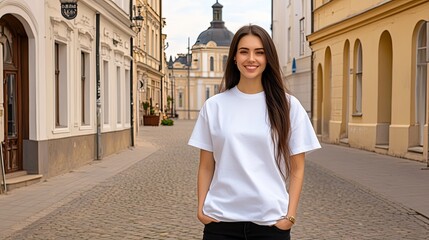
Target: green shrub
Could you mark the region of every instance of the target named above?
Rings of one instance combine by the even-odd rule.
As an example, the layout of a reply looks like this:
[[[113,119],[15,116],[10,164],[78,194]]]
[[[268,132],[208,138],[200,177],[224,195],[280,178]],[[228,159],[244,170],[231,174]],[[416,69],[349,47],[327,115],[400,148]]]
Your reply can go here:
[[[161,125],[167,126],[171,126],[174,125],[174,121],[171,119],[165,119],[161,120]]]

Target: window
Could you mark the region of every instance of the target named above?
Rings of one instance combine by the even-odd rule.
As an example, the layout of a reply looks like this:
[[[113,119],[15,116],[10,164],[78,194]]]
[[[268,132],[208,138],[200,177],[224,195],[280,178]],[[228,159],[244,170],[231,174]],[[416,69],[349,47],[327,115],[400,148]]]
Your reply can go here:
[[[155,54],[155,33],[153,29],[151,32],[151,41],[150,45],[151,49],[151,56],[154,56]]]
[[[224,55],[222,61],[223,71],[225,71],[227,63],[227,60],[228,56]]]
[[[303,56],[305,51],[305,18],[302,18],[300,21],[300,56]]]
[[[120,124],[121,122],[121,116],[122,118],[121,111],[121,106],[122,100],[121,102],[122,97],[121,84],[121,69],[118,65],[116,73],[117,77],[117,87],[116,85],[117,93],[117,123]]]
[[[206,100],[210,98],[210,87],[206,87]]]
[[[416,74],[415,95],[415,114],[416,124],[419,128],[419,142],[423,147],[424,137],[424,127],[426,123],[427,105],[427,73],[428,51],[428,24],[426,21],[420,28],[417,38],[417,50]]]
[[[219,93],[219,85],[214,85],[214,94],[215,94]]]
[[[159,45],[158,34],[155,34],[155,38],[154,41],[155,39],[154,47],[155,53],[153,55],[154,57],[159,58]]]
[[[355,68],[356,66],[355,86],[355,94],[354,98],[355,102],[355,114],[361,114],[362,112],[362,87],[363,67],[362,46],[360,42],[358,42],[356,52],[356,63]]]
[[[90,80],[89,73],[90,69],[89,60],[89,54],[85,52],[82,51],[81,54],[81,121],[82,125],[89,125],[90,123]]]
[[[18,117],[18,107],[17,90],[18,86],[17,75],[15,72],[8,72],[5,74],[5,78],[4,80],[6,84],[7,92],[7,99],[5,99],[5,103],[4,104],[8,107],[6,108],[7,114],[7,135],[10,137],[14,137],[12,138],[18,137],[18,128],[19,124]]]
[[[292,58],[292,52],[291,54],[292,48],[291,33],[291,27],[289,27],[288,30],[287,35],[288,33],[287,38],[288,43],[287,47],[287,51],[288,61],[290,62]]]
[[[130,70],[126,69],[128,70],[125,70],[125,106],[124,104],[125,110],[125,123],[130,123],[131,116],[130,115],[130,107],[131,109],[130,102],[131,104],[130,93],[131,89],[130,88]]]
[[[103,61],[103,90],[102,88],[103,96],[103,106],[102,104],[104,115],[104,124],[108,124],[109,122],[109,66],[108,68],[109,65],[107,61]]]
[[[222,14],[221,16],[222,11],[221,11],[217,9],[212,12],[214,13],[213,16],[214,21],[222,21]]]
[[[68,123],[68,97],[67,74],[67,45],[57,42],[55,42],[55,51],[54,55],[55,61],[55,81],[54,85],[55,93],[55,126],[59,128],[63,128],[68,126],[67,121]]]
[[[179,101],[178,102],[179,106],[177,107],[182,108],[183,108],[183,93],[181,89],[179,92]]]
[[[214,71],[214,57],[210,57],[210,71]]]

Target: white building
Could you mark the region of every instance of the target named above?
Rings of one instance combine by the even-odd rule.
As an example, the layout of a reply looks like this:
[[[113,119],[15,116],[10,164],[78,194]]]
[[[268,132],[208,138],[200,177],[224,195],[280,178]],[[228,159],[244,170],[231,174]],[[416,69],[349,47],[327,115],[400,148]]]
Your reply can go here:
[[[311,114],[311,91],[312,87],[311,82],[311,57],[312,53],[306,38],[311,32],[312,19],[311,10],[311,0],[299,0],[295,1],[289,0],[272,0],[272,33],[274,42],[278,52],[281,68],[285,77],[286,83],[292,94],[298,98],[308,113]]]
[[[132,61],[130,39],[136,34],[130,29],[130,0],[79,0],[77,17],[69,21],[61,15],[60,0],[1,0],[0,5],[0,57],[0,78],[4,81],[0,86],[0,135],[3,144],[3,155],[6,173],[26,172],[40,177],[47,178],[63,173],[94,160],[125,149],[131,145],[130,69]],[[97,115],[97,98],[102,107]]]
[[[210,23],[210,27],[199,34],[195,43],[191,48],[192,53],[188,54],[180,54],[174,61],[170,58],[169,67],[169,78],[174,79],[175,97],[175,111],[180,119],[196,119],[199,111],[208,98],[218,93],[225,69],[229,51],[230,44],[234,34],[226,28],[225,23],[222,19],[222,10],[223,6],[217,1],[212,7],[213,11],[213,19]]]

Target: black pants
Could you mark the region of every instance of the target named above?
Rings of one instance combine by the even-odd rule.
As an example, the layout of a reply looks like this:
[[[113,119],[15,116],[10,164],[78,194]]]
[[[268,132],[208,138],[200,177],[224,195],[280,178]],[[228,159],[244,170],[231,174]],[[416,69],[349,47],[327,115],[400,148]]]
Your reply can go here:
[[[255,224],[251,222],[213,222],[206,225],[205,224],[203,240],[290,240],[290,230],[282,230],[274,226],[263,226]]]

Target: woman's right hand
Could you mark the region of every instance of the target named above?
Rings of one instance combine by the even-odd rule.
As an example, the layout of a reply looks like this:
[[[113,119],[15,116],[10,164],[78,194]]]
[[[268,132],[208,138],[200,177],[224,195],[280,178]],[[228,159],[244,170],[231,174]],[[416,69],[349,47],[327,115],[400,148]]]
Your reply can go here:
[[[205,225],[206,225],[212,222],[219,222],[219,221],[206,215],[201,212],[199,213],[198,213],[197,217],[199,221]]]

